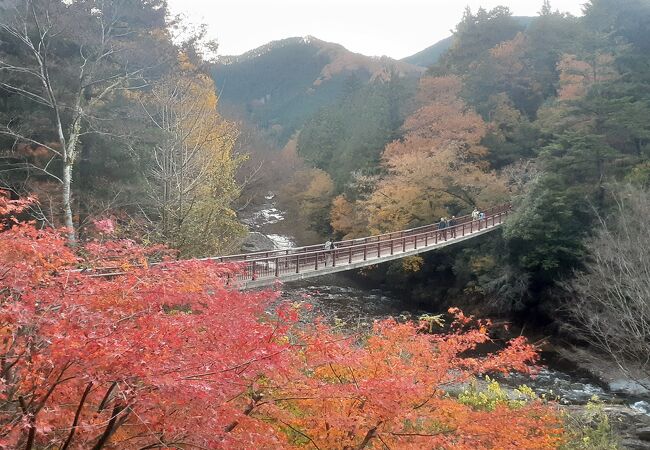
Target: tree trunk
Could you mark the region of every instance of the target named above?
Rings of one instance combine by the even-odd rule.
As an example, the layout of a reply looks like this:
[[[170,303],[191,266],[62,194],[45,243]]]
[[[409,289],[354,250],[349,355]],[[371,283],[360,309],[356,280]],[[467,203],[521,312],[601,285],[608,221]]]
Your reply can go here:
[[[71,195],[72,173],[73,165],[69,162],[64,163],[62,182],[63,181],[62,197],[63,203],[64,223],[67,230],[68,242],[71,246],[76,246],[76,239],[71,203]]]
[[[78,99],[75,105],[75,119],[71,125],[67,143],[63,140],[61,142],[66,145],[64,154],[63,183],[63,198],[64,220],[65,227],[67,228],[68,244],[72,247],[76,246],[77,241],[76,237],[72,211],[72,201],[71,196],[72,176],[74,164],[76,160],[78,150],[77,146],[79,141],[81,125],[82,110],[81,103],[81,91],[79,91]]]

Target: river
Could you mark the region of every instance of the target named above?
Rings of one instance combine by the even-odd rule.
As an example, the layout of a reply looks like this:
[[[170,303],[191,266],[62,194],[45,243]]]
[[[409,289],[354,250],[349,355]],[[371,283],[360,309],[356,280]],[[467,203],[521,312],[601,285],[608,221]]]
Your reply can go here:
[[[313,314],[325,317],[332,322],[350,329],[369,327],[375,320],[393,317],[415,318],[425,313],[436,314],[442,311],[423,311],[400,299],[391,292],[367,287],[344,273],[319,277],[285,284],[282,297],[290,301],[306,301],[313,306]],[[553,353],[541,353],[541,371],[533,378],[517,374],[513,374],[500,380],[504,385],[514,388],[523,384],[532,388],[537,394],[556,399],[561,404],[569,407],[583,405],[596,396],[613,410],[617,415],[618,420],[629,421],[629,427],[633,430],[637,423],[634,419],[650,420],[650,402],[639,396],[618,393],[611,390],[606,385],[578,370],[571,364],[563,360]],[[251,230],[263,233],[272,239],[277,248],[291,247],[296,244],[291,236],[290,221],[286,221],[284,214],[277,206],[273,194],[266,195],[266,202],[244,219]],[[624,448],[650,448],[641,446]]]

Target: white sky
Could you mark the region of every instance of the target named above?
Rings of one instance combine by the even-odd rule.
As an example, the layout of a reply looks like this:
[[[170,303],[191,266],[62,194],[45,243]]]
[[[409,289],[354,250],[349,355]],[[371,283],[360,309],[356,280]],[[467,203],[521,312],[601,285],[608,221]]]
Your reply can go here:
[[[193,23],[204,23],[208,25],[209,37],[219,40],[219,55],[237,55],[271,41],[289,37],[311,35],[323,40],[341,44],[350,50],[368,55],[386,55],[396,58],[406,57],[427,47],[447,36],[460,20],[465,6],[469,5],[474,12],[480,5],[487,9],[499,5],[509,6],[514,15],[535,15],[541,8],[543,0],[306,0],[168,0],[171,11],[175,14],[182,13]],[[553,8],[581,16],[581,6],[588,0],[552,0]]]

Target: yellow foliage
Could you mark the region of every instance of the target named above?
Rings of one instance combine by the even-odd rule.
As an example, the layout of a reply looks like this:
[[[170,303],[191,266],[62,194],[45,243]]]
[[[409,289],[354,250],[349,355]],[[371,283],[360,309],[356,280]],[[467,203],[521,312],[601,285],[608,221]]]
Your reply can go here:
[[[406,257],[401,259],[402,267],[403,272],[419,272],[424,264],[424,259],[420,256],[412,256]]]
[[[333,199],[331,210],[331,225],[334,230],[342,234],[345,240],[364,236],[367,232],[367,222],[355,204],[351,202],[343,195],[339,195]]]
[[[232,205],[239,195],[239,187],[235,179],[236,171],[245,158],[234,153],[234,148],[238,133],[234,123],[224,120],[217,112],[218,99],[213,81],[208,75],[199,72],[186,55],[181,54],[178,61],[179,69],[157,85],[141,100],[147,115],[166,137],[164,143],[153,150],[156,166],[149,175],[151,195],[159,212],[161,225],[160,233],[163,240],[177,248],[186,256],[197,256],[225,252],[245,230],[238,221]]]
[[[458,398],[460,403],[471,407],[477,410],[489,411],[493,411],[499,407],[506,407],[512,409],[521,408],[525,406],[531,401],[537,399],[537,396],[530,387],[523,385],[509,393],[503,390],[500,384],[486,375],[484,386],[480,386],[476,380],[472,381],[467,389],[460,393]]]
[[[324,170],[313,168],[297,171],[289,182],[283,188],[281,192],[281,196],[286,202],[286,207],[291,215],[308,224],[321,224],[325,220],[331,204],[334,193],[334,184],[330,176]]]
[[[475,256],[471,258],[470,263],[470,267],[472,271],[479,274],[487,272],[492,269],[496,266],[496,262],[493,256],[489,255],[484,255],[482,256]]]

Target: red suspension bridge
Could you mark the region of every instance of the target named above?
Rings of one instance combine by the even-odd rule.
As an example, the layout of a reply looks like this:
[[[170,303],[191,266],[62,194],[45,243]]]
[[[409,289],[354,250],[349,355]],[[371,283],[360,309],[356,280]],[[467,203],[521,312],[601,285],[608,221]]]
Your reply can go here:
[[[482,219],[474,221],[470,215],[457,218],[454,225],[441,229],[438,223],[411,229],[362,238],[335,242],[333,249],[325,249],[322,244],[309,246],[210,258],[204,259],[222,262],[239,262],[243,264],[243,270],[237,275],[238,285],[246,289],[272,285],[277,281],[294,281],[359,268],[418,254],[468,240],[496,229],[504,223],[511,211],[511,205],[503,205],[486,210]]]
[[[247,289],[268,286],[278,281],[286,282],[309,278],[364,267],[419,254],[461,242],[495,230],[503,224],[511,212],[511,205],[502,205],[484,211],[484,216],[476,221],[469,215],[455,219],[455,225],[441,228],[439,223],[416,228],[356,239],[334,242],[334,248],[325,250],[323,244],[234,255],[203,258],[202,260],[210,261],[242,263],[242,270],[236,275],[237,287]],[[117,276],[125,273],[116,267],[104,267],[92,270],[91,276]]]

